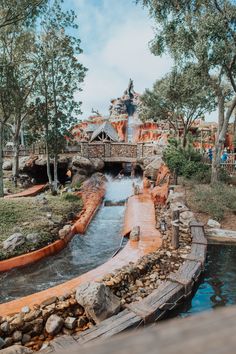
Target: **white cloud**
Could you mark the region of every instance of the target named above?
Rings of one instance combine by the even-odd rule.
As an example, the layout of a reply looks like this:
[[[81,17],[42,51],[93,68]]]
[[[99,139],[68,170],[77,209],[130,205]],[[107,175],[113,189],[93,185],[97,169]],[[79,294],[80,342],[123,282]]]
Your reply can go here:
[[[160,58],[155,56],[150,53],[148,46],[149,41],[153,38],[154,34],[152,30],[150,20],[145,12],[127,0],[73,0],[78,9],[78,14],[80,29],[80,35],[82,39],[82,47],[85,47],[84,53],[80,58],[83,63],[89,70],[86,77],[83,92],[78,94],[79,99],[83,101],[82,109],[85,117],[90,114],[92,108],[97,109],[103,114],[108,114],[108,110],[110,99],[121,95],[126,88],[130,77],[134,80],[134,86],[137,92],[142,93],[146,87],[151,87],[155,80],[159,78],[169,70],[171,66],[171,60],[167,57]]]

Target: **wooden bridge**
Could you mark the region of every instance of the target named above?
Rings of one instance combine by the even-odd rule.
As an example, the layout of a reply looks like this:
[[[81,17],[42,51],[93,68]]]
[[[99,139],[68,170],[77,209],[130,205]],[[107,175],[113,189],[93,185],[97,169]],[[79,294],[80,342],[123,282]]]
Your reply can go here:
[[[124,162],[135,163],[140,158],[149,156],[153,154],[155,145],[151,144],[143,143],[122,143],[104,142],[106,143],[98,142],[91,143],[85,142],[81,142],[74,146],[69,146],[64,149],[61,153],[74,154],[78,154],[86,158],[99,158],[107,162]],[[39,147],[33,146],[29,148],[21,148],[19,156],[40,155],[44,155],[46,151],[44,147]],[[13,157],[13,151],[9,149],[3,152],[4,157]]]

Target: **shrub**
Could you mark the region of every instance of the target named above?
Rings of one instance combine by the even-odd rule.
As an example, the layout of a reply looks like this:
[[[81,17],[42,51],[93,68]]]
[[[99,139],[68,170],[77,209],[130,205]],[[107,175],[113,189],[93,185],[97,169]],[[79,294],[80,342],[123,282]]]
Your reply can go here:
[[[76,202],[80,201],[80,198],[74,194],[70,193],[66,193],[62,195],[62,198],[67,201],[70,202]]]

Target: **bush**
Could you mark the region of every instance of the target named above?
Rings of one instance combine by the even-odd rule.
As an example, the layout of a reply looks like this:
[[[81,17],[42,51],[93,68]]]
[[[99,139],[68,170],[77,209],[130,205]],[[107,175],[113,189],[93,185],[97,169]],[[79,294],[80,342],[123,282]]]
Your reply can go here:
[[[225,211],[231,211],[236,212],[236,188],[222,183],[220,183],[213,186],[209,185],[200,185],[195,187],[192,193],[192,199],[189,203],[193,203],[192,208],[197,210],[197,211],[206,213],[210,215],[214,219],[220,221],[223,219]]]

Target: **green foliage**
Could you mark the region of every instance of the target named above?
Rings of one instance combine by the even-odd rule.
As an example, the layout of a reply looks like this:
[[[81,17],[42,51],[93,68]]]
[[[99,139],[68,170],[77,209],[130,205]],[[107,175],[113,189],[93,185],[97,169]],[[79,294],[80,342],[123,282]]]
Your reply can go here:
[[[236,212],[236,188],[231,186],[221,183],[212,186],[210,185],[199,185],[195,186],[192,192],[192,199],[193,207],[197,208],[198,211],[209,214],[211,217],[220,221],[222,220],[226,211],[231,211]]]
[[[179,70],[175,67],[172,71],[163,78],[157,81],[154,85],[152,90],[146,90],[144,94],[141,98],[143,106],[140,115],[141,119],[145,121],[149,119],[168,121],[170,125],[177,134],[180,123],[184,128],[184,134],[187,134],[192,125],[196,119],[204,115],[204,113],[209,112],[215,109],[216,103],[215,97],[212,91],[209,87],[205,85],[202,79],[195,64],[191,64],[182,69]]]
[[[62,195],[63,200],[65,200],[69,202],[78,202],[80,200],[79,197],[72,193],[66,193]]]
[[[169,144],[165,150],[163,156],[164,160],[171,171],[177,175],[181,175],[187,178],[190,178],[201,171],[203,171],[207,168],[201,161],[201,154],[193,148],[191,140],[184,149],[182,145],[175,139],[169,140]]]

